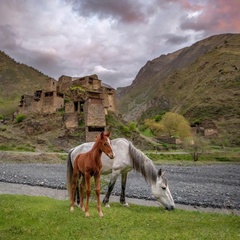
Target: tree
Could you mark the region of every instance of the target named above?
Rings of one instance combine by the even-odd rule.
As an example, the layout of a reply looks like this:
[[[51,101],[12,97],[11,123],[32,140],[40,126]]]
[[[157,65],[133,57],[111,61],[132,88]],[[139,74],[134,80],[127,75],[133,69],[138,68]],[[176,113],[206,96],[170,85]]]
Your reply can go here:
[[[159,122],[157,122],[153,119],[146,119],[144,122],[145,125],[149,128],[153,135],[158,136],[160,132],[161,132],[163,127],[162,126]]]
[[[156,122],[156,120],[154,119],[146,119],[145,121],[145,125],[147,125],[155,136],[159,136],[162,134],[168,135],[170,137],[174,136],[183,139],[190,136],[191,134],[190,124],[188,122],[183,116],[176,113],[168,112],[166,113],[165,113],[161,120],[162,121]]]
[[[178,113],[167,112],[163,117],[160,123],[163,127],[163,131],[170,137],[175,136],[182,138],[182,139],[187,137],[191,135],[190,125],[186,119],[181,115],[177,114]]]
[[[188,138],[185,139],[183,146],[186,151],[190,153],[190,154],[193,158],[193,161],[198,161],[200,155],[205,151],[206,151],[207,147],[207,143],[205,139],[202,136],[196,135],[195,136]]]

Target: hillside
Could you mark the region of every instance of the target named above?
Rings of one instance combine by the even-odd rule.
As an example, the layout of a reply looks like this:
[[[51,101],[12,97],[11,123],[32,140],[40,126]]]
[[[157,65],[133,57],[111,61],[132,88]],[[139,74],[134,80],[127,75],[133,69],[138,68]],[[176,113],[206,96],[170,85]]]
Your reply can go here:
[[[240,143],[240,72],[240,34],[223,34],[221,35],[213,36],[195,43],[191,46],[170,54],[161,56],[151,61],[148,61],[145,66],[141,68],[131,86],[123,88],[117,89],[119,111],[127,121],[135,121],[158,114],[161,110],[177,112],[187,117],[190,122],[209,120],[214,121],[221,133],[230,138],[232,143]]]
[[[85,129],[80,126],[73,131],[66,128],[63,120],[64,116],[64,112],[58,112],[51,114],[27,114],[26,118],[21,122],[17,123],[16,118],[12,121],[12,115],[17,109],[22,94],[26,94],[33,95],[34,91],[44,88],[46,80],[50,78],[37,70],[27,65],[18,63],[0,50],[0,119],[4,117],[4,122],[0,124],[0,149],[7,150],[44,151],[66,151],[80,143],[85,141]],[[107,126],[112,129],[112,138],[125,137],[133,141],[136,146],[147,148],[152,146],[136,132],[130,134],[129,130],[126,130],[124,123],[116,114],[108,112],[107,121]]]
[[[26,94],[33,94],[35,89],[40,89],[45,80],[49,78],[49,77],[43,74],[37,70],[24,64],[18,63],[13,59],[6,54],[0,50],[0,114],[5,116],[9,115],[15,111],[18,105],[21,95]]]

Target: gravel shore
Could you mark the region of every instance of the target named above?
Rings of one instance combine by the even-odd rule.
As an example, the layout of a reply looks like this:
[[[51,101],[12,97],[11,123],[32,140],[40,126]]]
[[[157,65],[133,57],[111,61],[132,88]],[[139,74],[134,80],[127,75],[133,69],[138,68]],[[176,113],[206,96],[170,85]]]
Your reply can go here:
[[[161,165],[162,169],[166,170],[166,175],[169,181],[169,185],[171,192],[176,204],[181,204],[196,207],[227,209],[231,209],[240,210],[240,165],[236,164],[221,164],[222,165],[186,166]],[[36,163],[16,164],[0,163],[0,182],[20,184],[35,186],[40,186],[45,188],[60,189],[66,189],[66,164],[40,164]],[[150,187],[139,173],[132,171],[128,177],[126,192],[126,196],[129,198],[149,200],[154,200]],[[120,180],[119,178],[113,191],[113,195],[118,196],[120,193]]]

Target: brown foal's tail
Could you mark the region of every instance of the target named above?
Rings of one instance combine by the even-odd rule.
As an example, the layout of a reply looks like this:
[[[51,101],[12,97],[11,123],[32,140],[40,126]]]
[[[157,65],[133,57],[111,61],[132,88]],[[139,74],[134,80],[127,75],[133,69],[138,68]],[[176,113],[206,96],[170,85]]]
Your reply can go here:
[[[66,180],[67,184],[68,196],[71,201],[72,191],[72,186],[71,188],[72,183],[73,169],[72,163],[71,160],[71,154],[74,149],[73,149],[68,153],[67,160],[67,182]]]

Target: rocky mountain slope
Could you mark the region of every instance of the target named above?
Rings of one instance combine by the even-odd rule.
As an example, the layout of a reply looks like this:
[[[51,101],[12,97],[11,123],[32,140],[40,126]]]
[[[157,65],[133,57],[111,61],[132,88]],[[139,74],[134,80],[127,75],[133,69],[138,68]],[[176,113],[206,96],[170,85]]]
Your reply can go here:
[[[157,58],[147,62],[145,66],[141,68],[135,79],[131,85],[127,87],[117,89],[119,111],[121,112],[125,120],[130,121],[138,121],[144,118],[158,114],[162,110],[176,112],[182,114],[192,123],[198,121],[211,120],[216,124],[222,134],[230,138],[235,144],[240,142],[240,57],[240,34],[220,34],[197,42],[191,46],[167,55],[163,55]]]

